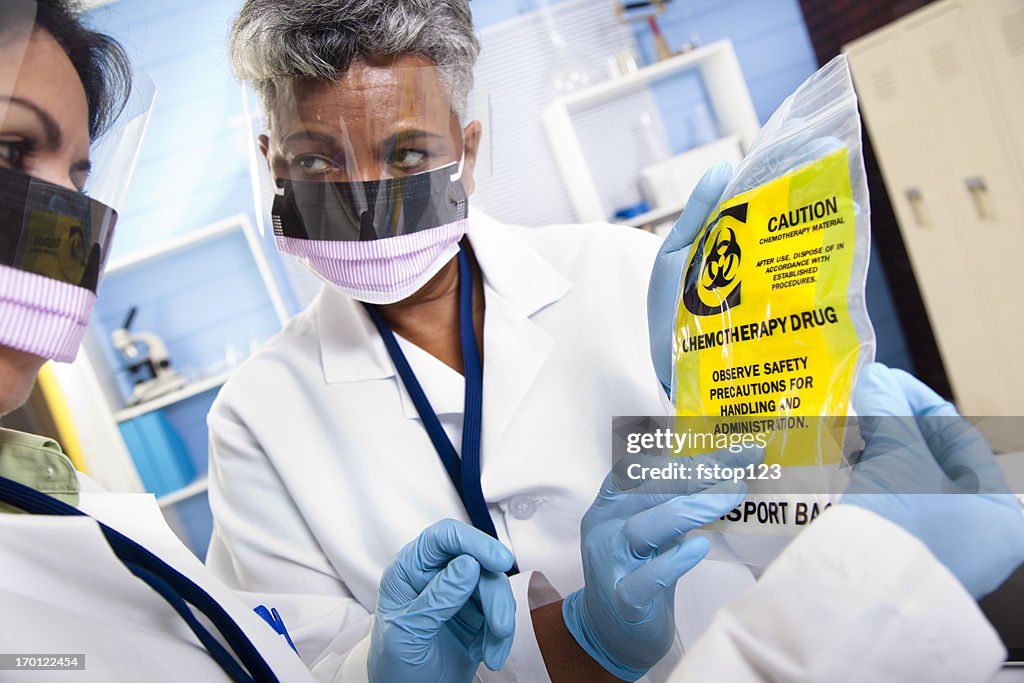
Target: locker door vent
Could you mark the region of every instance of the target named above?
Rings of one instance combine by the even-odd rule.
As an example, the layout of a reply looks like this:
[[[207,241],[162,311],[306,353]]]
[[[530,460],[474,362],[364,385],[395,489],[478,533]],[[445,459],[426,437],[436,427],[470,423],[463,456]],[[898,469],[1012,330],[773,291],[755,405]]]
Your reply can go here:
[[[880,102],[888,102],[897,98],[899,94],[899,88],[892,68],[880,68],[875,70],[871,74],[870,81],[877,97]]]
[[[961,66],[953,40],[946,40],[929,45],[929,57],[935,81],[942,83],[956,79],[961,74]]]
[[[1013,12],[1005,16],[1003,22],[1003,31],[1007,49],[1010,56],[1015,58],[1024,55],[1024,9]]]

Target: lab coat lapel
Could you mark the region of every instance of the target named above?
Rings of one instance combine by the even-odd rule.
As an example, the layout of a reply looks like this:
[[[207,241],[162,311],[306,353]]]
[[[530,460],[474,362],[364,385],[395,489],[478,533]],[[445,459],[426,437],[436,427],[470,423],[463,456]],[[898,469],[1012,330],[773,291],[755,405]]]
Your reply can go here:
[[[410,420],[419,416],[411,397],[398,377],[386,348],[372,321],[361,303],[324,284],[316,302],[318,320],[321,361],[326,384],[363,382],[370,380],[393,378],[400,397],[404,416]]]
[[[533,318],[538,312],[562,298],[571,288],[571,283],[553,268],[551,264],[511,232],[515,230],[475,212],[471,217],[469,238],[484,277],[486,304],[484,335],[484,364],[482,450],[485,461],[489,452],[495,452],[495,448],[523,402],[554,347],[554,340]]]
[[[342,383],[355,383],[373,380],[392,378],[400,397],[404,417],[408,419],[420,419],[419,413],[408,391],[398,376],[393,362],[375,326],[361,303],[325,285],[321,290],[316,303],[319,326],[320,353],[325,382],[329,384]],[[403,343],[406,357],[419,357],[421,365],[444,365],[409,343]],[[432,407],[440,414],[447,412],[462,412],[461,401],[456,405],[445,404]],[[443,377],[445,368],[435,366],[434,371]]]
[[[321,289],[316,302],[321,359],[325,383],[355,382],[391,377],[395,375],[394,367],[370,317],[359,302],[325,285]]]

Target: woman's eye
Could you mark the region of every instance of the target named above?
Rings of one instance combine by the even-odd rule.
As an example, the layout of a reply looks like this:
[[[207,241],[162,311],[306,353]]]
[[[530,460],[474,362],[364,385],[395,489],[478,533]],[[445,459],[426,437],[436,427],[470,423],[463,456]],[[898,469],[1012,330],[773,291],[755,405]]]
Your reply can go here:
[[[307,174],[320,174],[325,173],[331,169],[334,165],[333,160],[320,155],[303,155],[295,158],[292,162],[293,167]]]
[[[13,168],[20,169],[24,166],[25,157],[32,151],[28,148],[32,145],[26,141],[20,140],[0,140],[0,159],[7,165]]]
[[[398,149],[393,153],[391,162],[393,166],[405,170],[414,169],[421,165],[427,158],[427,153],[421,150],[409,149]]]

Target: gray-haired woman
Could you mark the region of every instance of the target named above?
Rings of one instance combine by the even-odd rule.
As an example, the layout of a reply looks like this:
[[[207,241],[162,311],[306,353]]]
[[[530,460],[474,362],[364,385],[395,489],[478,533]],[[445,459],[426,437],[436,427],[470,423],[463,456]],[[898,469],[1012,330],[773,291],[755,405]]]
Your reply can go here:
[[[681,497],[659,513],[629,521],[652,503],[606,488],[581,532],[580,524],[611,465],[611,416],[662,414],[663,391],[651,366],[646,311],[647,284],[660,243],[646,232],[604,225],[525,228],[503,225],[469,208],[482,125],[466,116],[478,47],[467,0],[248,0],[235,23],[230,47],[235,73],[261,93],[269,130],[259,141],[277,186],[272,211],[277,248],[300,258],[327,283],[314,303],[231,378],[210,413],[211,502],[216,524],[207,563],[231,584],[243,590],[302,596],[284,614],[302,656],[312,663],[329,643],[342,668],[369,660],[371,673],[386,680],[435,680],[439,670],[470,671],[473,659],[498,669],[508,653],[502,616],[514,594],[516,638],[503,673],[488,676],[533,680],[562,674],[639,678],[671,652],[666,669],[718,607],[753,580],[743,567],[704,562],[682,585],[679,636],[674,614],[676,580],[703,558],[707,543],[689,540],[651,563],[651,551],[730,509],[739,495]],[[482,568],[468,614],[435,609],[429,637],[397,618],[387,586],[396,552],[425,529],[419,544],[434,547],[432,573],[463,555],[465,538],[497,538],[516,558],[510,583],[496,558]],[[429,652],[430,667],[413,666]],[[438,544],[438,519],[448,541]],[[398,641],[414,631],[416,644]]]

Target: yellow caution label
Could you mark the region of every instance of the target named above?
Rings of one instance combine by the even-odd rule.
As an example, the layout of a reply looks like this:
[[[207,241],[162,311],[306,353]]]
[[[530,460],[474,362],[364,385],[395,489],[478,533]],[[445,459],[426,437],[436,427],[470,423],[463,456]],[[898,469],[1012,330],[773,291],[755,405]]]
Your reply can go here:
[[[713,433],[768,433],[765,463],[796,466],[837,463],[841,457],[842,435],[821,433],[821,420],[791,420],[799,416],[846,416],[860,342],[848,306],[854,262],[856,221],[847,150],[843,149],[722,203],[694,241],[680,294],[674,343],[676,411],[692,427],[695,418],[705,420],[704,428]]]
[[[43,211],[32,211],[28,218],[19,263],[20,268],[74,285],[80,283],[85,273],[89,247],[85,230],[80,219],[62,214]]]

